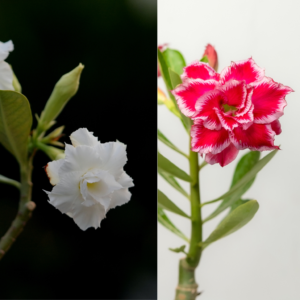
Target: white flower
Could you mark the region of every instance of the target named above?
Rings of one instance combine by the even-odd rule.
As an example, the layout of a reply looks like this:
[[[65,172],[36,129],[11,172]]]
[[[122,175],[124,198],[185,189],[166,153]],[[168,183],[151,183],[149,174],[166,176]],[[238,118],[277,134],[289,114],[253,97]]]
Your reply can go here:
[[[110,209],[126,203],[130,200],[131,194],[127,188],[134,186],[132,179],[124,172],[123,167],[127,161],[126,152],[126,146],[119,142],[100,143],[94,135],[85,128],[81,128],[72,133],[70,137],[73,145],[66,144],[65,154],[65,158],[48,163],[45,169],[51,183],[54,187],[51,192],[46,192],[49,197],[49,202],[63,213],[68,214],[81,229],[85,230],[90,227],[99,228],[101,220],[105,218],[106,214]]]
[[[11,68],[9,64],[4,61],[8,56],[9,52],[13,51],[14,47],[12,41],[9,41],[5,43],[0,42],[0,90],[14,90],[12,83],[13,81],[13,73]]]

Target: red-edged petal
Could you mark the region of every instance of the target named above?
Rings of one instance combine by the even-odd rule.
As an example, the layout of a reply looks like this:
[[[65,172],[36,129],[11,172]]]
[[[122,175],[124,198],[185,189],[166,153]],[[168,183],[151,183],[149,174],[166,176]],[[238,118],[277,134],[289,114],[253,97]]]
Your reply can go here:
[[[263,151],[268,150],[279,149],[279,146],[274,146],[274,142],[275,132],[272,130],[271,125],[257,124],[253,123],[249,128],[245,130],[241,127],[237,127],[231,132],[230,139],[237,149],[242,150],[248,148],[255,151]]]
[[[261,68],[257,66],[257,65],[252,58],[249,58],[249,59],[241,61],[231,63],[231,66],[227,67],[221,72],[220,76],[220,80],[223,84],[228,81],[232,79],[239,80],[237,81],[245,80],[247,84],[258,81],[262,80],[264,77],[264,69]]]
[[[276,120],[271,123],[270,124],[272,129],[276,134],[277,135],[278,135],[282,132],[281,127],[281,125],[279,121],[277,120]]]
[[[192,151],[198,152],[201,154],[205,154],[211,152],[214,154],[221,152],[224,149],[230,144],[230,140],[228,132],[224,129],[216,130],[210,130],[204,127],[202,120],[195,120],[195,124],[192,126],[191,133],[192,140],[191,143],[192,147]]]
[[[285,98],[286,95],[293,91],[292,89],[279,83],[274,82],[271,78],[265,77],[261,82],[253,84],[254,88],[252,98],[252,102],[254,105],[254,111],[253,111],[255,123],[266,124],[270,123],[282,116],[284,107],[287,105]]]
[[[177,100],[178,106],[182,113],[187,116],[190,117],[196,112],[195,107],[196,101],[203,95],[209,91],[213,90],[218,83],[214,80],[210,80],[206,81],[199,79],[195,80],[187,80],[172,91],[173,94]]]
[[[219,81],[219,79],[220,75],[211,67],[206,63],[205,63],[197,61],[194,62],[188,66],[183,68],[184,71],[181,77],[183,81],[187,78],[197,79],[208,80],[213,79],[217,81]]]
[[[206,119],[213,113],[215,108],[219,108],[221,103],[223,100],[223,96],[222,92],[217,89],[216,90],[212,90],[206,93],[198,99],[195,105],[195,113],[190,117],[193,119],[201,119],[205,120]]]
[[[210,153],[206,154],[205,159],[206,162],[212,165],[213,164],[218,163],[223,167],[230,163],[231,162],[237,157],[239,151],[231,142],[230,145],[218,154],[214,154]]]
[[[235,117],[228,115],[219,109],[217,108],[215,108],[216,113],[219,118],[220,121],[223,128],[225,128],[227,130],[232,131],[234,128],[239,126],[239,124],[235,119]]]
[[[219,88],[224,94],[225,95],[224,100],[225,103],[231,106],[235,106],[237,108],[242,108],[244,107],[247,94],[247,90],[245,81],[230,80],[224,85]]]

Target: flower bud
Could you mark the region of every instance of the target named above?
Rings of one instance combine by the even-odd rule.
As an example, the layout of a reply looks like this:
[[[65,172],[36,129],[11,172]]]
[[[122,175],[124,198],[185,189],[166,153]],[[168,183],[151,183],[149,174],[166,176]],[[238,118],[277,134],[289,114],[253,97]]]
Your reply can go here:
[[[209,65],[217,71],[218,67],[218,58],[217,53],[215,49],[211,44],[207,44],[206,48],[202,57],[207,57]]]
[[[162,52],[167,48],[168,44],[166,42],[165,44],[159,45],[158,44],[158,49]],[[159,68],[159,64],[157,67],[157,77],[160,77],[161,75],[160,69]]]
[[[51,160],[57,160],[63,158],[65,158],[65,155],[64,150],[58,149],[54,147],[43,144],[45,143],[39,142],[36,145],[38,149],[42,150]]]
[[[60,113],[69,100],[75,95],[78,89],[80,76],[82,71],[84,67],[81,63],[79,66],[74,69],[70,72],[62,76],[60,80],[56,84],[52,93],[41,115],[38,126],[38,132],[44,131],[49,128],[48,124],[56,118]]]

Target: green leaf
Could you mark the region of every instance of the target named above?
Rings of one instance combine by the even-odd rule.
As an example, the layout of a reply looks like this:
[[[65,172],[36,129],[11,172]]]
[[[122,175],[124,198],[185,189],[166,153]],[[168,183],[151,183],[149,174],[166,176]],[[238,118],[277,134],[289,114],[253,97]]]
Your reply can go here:
[[[158,207],[159,207],[166,210],[170,211],[174,213],[182,216],[187,218],[191,218],[185,213],[177,206],[163,193],[159,190],[158,191]]]
[[[179,168],[170,161],[168,159],[158,152],[158,170],[166,172],[171,175],[172,175],[185,181],[192,182],[192,178],[185,172]]]
[[[240,199],[237,201],[232,205],[231,204],[230,211],[231,212],[236,208],[241,205],[245,204],[247,202],[252,200],[248,199],[244,199],[246,200]]]
[[[165,172],[159,170],[158,172],[162,178],[163,178],[172,186],[183,195],[189,199],[190,199],[189,195],[180,185],[174,177]]]
[[[178,51],[176,50],[167,48],[163,53],[164,58],[166,62],[167,66],[180,75],[183,73],[183,67],[187,66],[186,65],[183,55]]]
[[[200,62],[209,63],[208,57],[205,55],[200,61]]]
[[[275,150],[270,153],[257,162],[251,170],[244,176],[235,183],[229,191],[217,198],[208,202],[214,202],[225,198],[232,195],[234,193],[240,188],[243,186],[255,177],[258,172],[272,159],[278,151],[279,150]]]
[[[243,156],[238,163],[236,167],[230,188],[231,188],[242,178],[256,165],[259,160],[260,156],[260,151],[250,151]],[[234,204],[251,186],[255,179],[255,175],[251,180],[246,183],[230,196],[225,198],[213,213],[210,214],[203,222],[210,220],[218,215],[230,206]]]
[[[181,252],[185,253],[185,250],[184,252],[186,245],[182,245],[181,247],[175,248],[169,248],[169,250],[175,252],[176,253],[180,253]]]
[[[158,129],[157,131],[158,139],[166,145],[175,151],[188,158],[188,155],[183,152],[175,146],[172,142],[168,140],[166,136]]]
[[[0,91],[0,141],[7,150],[13,154],[21,166],[27,162],[28,140],[32,123],[32,116],[29,102],[25,96],[17,92],[11,91]]]
[[[179,75],[170,68],[169,69],[168,68],[171,82],[173,89],[177,88],[175,87],[182,83],[182,81]]]
[[[258,201],[254,200],[250,200],[244,204],[239,206],[226,216],[219,224],[216,228],[205,241],[198,245],[204,248],[210,244],[236,231],[241,228],[245,225],[253,218],[259,207]]]
[[[162,208],[158,207],[158,222],[166,228],[184,240],[189,243],[189,239],[178,229],[175,226],[169,219],[165,213]]]
[[[21,186],[20,182],[14,180],[9,178],[2,175],[0,175],[0,183],[2,183],[12,185],[19,189],[21,188]]]

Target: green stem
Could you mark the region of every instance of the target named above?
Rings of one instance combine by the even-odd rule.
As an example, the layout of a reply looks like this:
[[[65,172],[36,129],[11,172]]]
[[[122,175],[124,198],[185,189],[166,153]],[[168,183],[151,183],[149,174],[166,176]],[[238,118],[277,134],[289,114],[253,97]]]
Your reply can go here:
[[[195,270],[199,263],[201,256],[202,250],[198,245],[202,240],[202,221],[200,205],[201,205],[200,198],[199,180],[198,157],[198,153],[190,151],[189,161],[190,167],[190,175],[193,180],[190,186],[191,212],[191,226],[192,230],[191,233],[190,246],[188,256],[180,261],[179,268],[179,283],[176,289],[176,295],[175,300],[195,300],[198,294],[197,289],[198,286],[195,280]]]
[[[21,184],[19,182],[9,178],[2,175],[0,175],[0,182],[6,184],[8,184],[14,186],[19,189],[21,188]]]
[[[33,153],[26,166],[22,167],[20,171],[21,176],[20,200],[19,205],[18,212],[15,218],[10,227],[3,237],[1,238],[0,243],[0,260],[4,256],[18,236],[22,231],[27,222],[31,216],[32,212],[35,208],[35,203],[31,201],[32,185],[31,179],[32,169],[32,161],[34,153]]]

